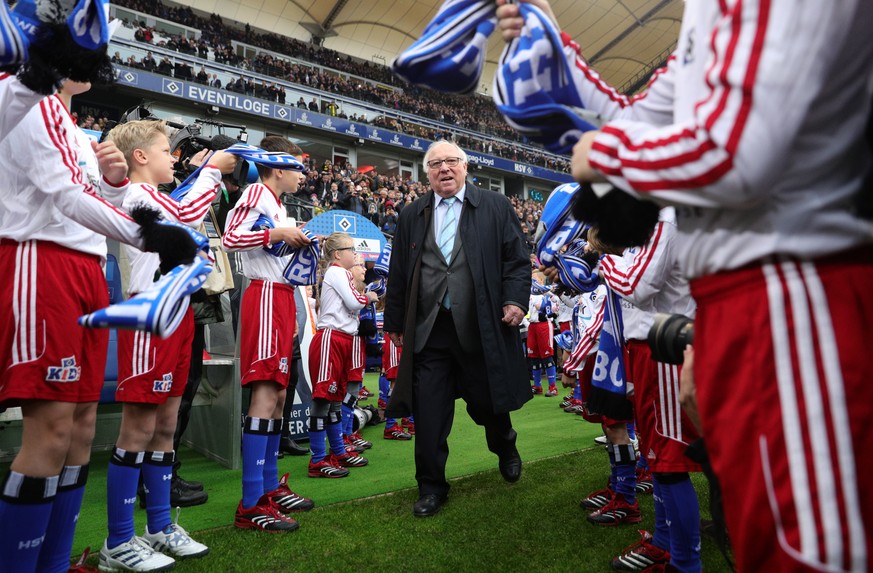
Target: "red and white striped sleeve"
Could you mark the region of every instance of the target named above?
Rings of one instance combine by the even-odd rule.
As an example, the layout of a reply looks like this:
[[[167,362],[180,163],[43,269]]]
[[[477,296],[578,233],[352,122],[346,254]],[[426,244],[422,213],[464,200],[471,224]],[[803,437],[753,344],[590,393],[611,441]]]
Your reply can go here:
[[[227,251],[245,251],[263,247],[269,244],[270,234],[268,229],[260,231],[252,231],[252,227],[262,213],[258,208],[262,195],[266,188],[261,185],[250,185],[243,193],[235,207],[228,213],[225,232],[222,238],[222,246]]]
[[[28,111],[40,102],[45,96],[34,92],[23,85],[17,77],[8,73],[0,73],[0,121],[0,141],[27,115]]]
[[[663,287],[675,262],[672,239],[675,233],[675,226],[662,220],[656,226],[647,244],[642,247],[626,249],[622,255],[608,255],[601,258],[599,269],[600,277],[609,287],[623,298],[638,307],[644,307]]]
[[[33,158],[29,173],[32,181],[42,192],[53,197],[54,203],[63,214],[92,231],[141,249],[144,243],[139,235],[139,226],[125,213],[98,195],[80,169],[78,158],[74,145],[76,135],[70,131],[75,128],[60,100],[55,97],[46,97],[39,104],[39,113],[30,114],[20,126],[33,136],[27,138],[31,149],[25,150],[26,157]]]
[[[181,201],[177,201],[168,195],[161,193],[154,188],[150,188],[150,195],[152,200],[161,207],[164,213],[181,223],[195,228],[199,227],[208,212],[209,208],[217,193],[221,179],[221,172],[216,168],[207,166],[203,168],[189,191]]]
[[[595,315],[585,328],[579,333],[579,339],[565,362],[564,367],[567,371],[578,372],[582,370],[586,359],[596,348],[603,325],[604,305],[601,304],[597,309]]]
[[[809,111],[833,67],[850,64],[836,61],[841,50],[834,48],[859,12],[860,0],[832,3],[812,3],[800,9],[791,0],[719,0],[716,17],[697,23],[706,27],[707,46],[701,46],[695,57],[706,63],[702,88],[682,112],[688,112],[665,127],[633,119],[620,119],[606,124],[595,138],[588,159],[593,167],[622,189],[651,195],[671,203],[710,207],[727,206],[744,209],[753,206],[784,173],[796,133],[808,119]],[[692,4],[686,4],[686,18]]]
[[[632,97],[620,94],[616,89],[605,82],[595,70],[591,68],[581,54],[580,46],[566,34],[562,33],[565,57],[574,64],[571,68],[575,86],[586,108],[609,120],[630,119],[654,125],[669,125],[673,120],[674,88],[673,78],[675,73],[676,61],[675,54],[669,57],[665,66],[655,71],[649,81],[645,90]]]
[[[350,310],[356,311],[362,309],[369,301],[368,297],[362,293],[355,287],[354,278],[350,271],[338,266],[331,266],[325,274],[324,281],[329,284],[337,293],[340,297],[345,307]]]

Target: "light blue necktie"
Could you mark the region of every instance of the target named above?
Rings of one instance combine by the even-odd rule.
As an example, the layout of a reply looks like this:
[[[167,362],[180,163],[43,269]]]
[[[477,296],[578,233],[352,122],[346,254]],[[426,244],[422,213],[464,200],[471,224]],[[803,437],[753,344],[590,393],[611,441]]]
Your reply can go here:
[[[438,239],[438,245],[447,263],[451,263],[451,257],[457,226],[457,220],[453,206],[456,199],[455,197],[450,197],[442,200],[442,204],[446,205],[447,210],[444,215],[441,228]],[[442,306],[447,309],[451,309],[451,301],[447,290],[442,302]]]

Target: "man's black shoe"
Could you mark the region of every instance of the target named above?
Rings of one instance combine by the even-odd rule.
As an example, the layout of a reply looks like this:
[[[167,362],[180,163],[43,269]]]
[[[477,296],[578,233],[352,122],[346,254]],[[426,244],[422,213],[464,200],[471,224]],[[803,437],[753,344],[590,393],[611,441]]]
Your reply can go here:
[[[446,501],[447,497],[436,494],[424,494],[426,495],[421,495],[414,505],[413,510],[414,517],[427,517],[432,516],[439,512],[440,508]]]
[[[177,480],[171,481],[170,498],[170,503],[171,507],[188,507],[200,505],[206,503],[208,499],[208,494],[204,491],[195,491],[181,487]]]
[[[279,450],[290,455],[299,456],[309,455],[309,448],[302,446],[289,437],[283,437],[280,441]]]
[[[501,474],[504,480],[510,483],[515,483],[520,479],[522,471],[522,461],[518,452],[513,445],[513,451],[506,455],[500,457],[498,466]]]
[[[173,481],[178,483],[181,489],[185,489],[193,491],[203,491],[204,487],[202,482],[190,480],[186,480],[177,475],[173,476]]]

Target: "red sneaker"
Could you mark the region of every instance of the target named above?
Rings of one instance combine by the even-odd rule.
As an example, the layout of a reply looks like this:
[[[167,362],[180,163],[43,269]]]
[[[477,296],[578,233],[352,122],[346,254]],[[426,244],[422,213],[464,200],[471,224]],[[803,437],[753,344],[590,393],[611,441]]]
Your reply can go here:
[[[360,431],[355,431],[357,432],[352,433],[350,437],[353,444],[364,450],[372,448],[373,444],[362,437]]]
[[[411,435],[415,435],[415,424],[408,419],[410,418],[403,418],[401,421],[401,426],[407,433]]]
[[[532,393],[536,395],[542,395],[543,393],[543,388],[540,386],[532,386]]]
[[[69,567],[68,573],[100,573],[99,569],[85,565],[85,561],[86,561],[90,554],[90,547],[86,547],[77,562]]]
[[[614,491],[607,486],[607,488],[591,493],[580,501],[580,507],[584,509],[593,510],[599,509],[605,506],[615,495]]]
[[[652,473],[648,470],[644,470],[638,468],[636,472],[636,478],[635,491],[637,495],[642,494],[652,494],[654,487]]]
[[[546,397],[553,397],[558,395],[558,391],[556,386],[552,385],[551,387],[550,385],[548,390],[545,394]]]
[[[323,478],[342,478],[348,476],[350,471],[338,465],[333,463],[333,456],[328,456],[316,463],[310,462],[308,468],[308,477]]]
[[[587,519],[590,523],[603,526],[614,526],[629,523],[637,523],[641,522],[641,516],[638,503],[629,504],[622,495],[616,493],[612,499],[603,507],[590,514]]]
[[[380,398],[377,403],[377,408],[380,410],[385,410],[387,407],[387,401],[384,400]]]
[[[396,424],[394,426],[385,429],[383,433],[383,438],[389,440],[399,440],[404,441],[412,439],[412,435],[404,431],[400,425]]]
[[[265,495],[282,511],[286,513],[308,511],[316,507],[313,501],[297,494],[290,489],[287,484],[289,474],[285,473],[279,481],[279,487]]]
[[[345,446],[346,452],[359,453],[363,452],[365,448],[358,446],[353,440],[351,435],[343,435],[343,441]]]
[[[640,530],[641,539],[635,543],[629,546],[610,562],[613,569],[621,571],[639,571],[646,570],[654,565],[665,564],[669,563],[671,557],[669,552],[662,549],[656,546],[651,543],[653,538],[652,534],[644,530]]]
[[[300,527],[297,522],[281,513],[278,508],[267,495],[263,495],[254,507],[247,509],[243,508],[241,499],[235,514],[234,526],[241,529],[254,529],[274,533],[294,531]]]

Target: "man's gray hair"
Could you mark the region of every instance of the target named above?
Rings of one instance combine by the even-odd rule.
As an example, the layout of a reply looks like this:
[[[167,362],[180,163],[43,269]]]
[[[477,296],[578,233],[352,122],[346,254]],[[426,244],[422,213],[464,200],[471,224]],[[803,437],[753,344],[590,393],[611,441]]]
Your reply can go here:
[[[430,156],[434,147],[440,144],[448,144],[456,148],[458,155],[463,163],[467,164],[468,160],[467,155],[464,150],[459,147],[455,142],[448,140],[444,139],[440,139],[432,143],[427,149],[424,156],[424,162],[425,166],[426,166]]]

